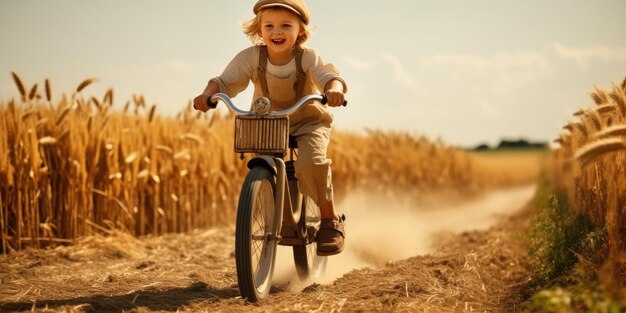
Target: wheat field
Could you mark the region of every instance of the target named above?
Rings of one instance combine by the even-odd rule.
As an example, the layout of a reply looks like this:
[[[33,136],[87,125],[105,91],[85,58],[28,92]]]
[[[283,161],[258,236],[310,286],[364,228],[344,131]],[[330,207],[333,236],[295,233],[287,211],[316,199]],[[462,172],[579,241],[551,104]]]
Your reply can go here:
[[[563,127],[563,131],[555,141],[560,146],[552,152],[551,180],[566,191],[571,203],[589,218],[597,226],[606,230],[608,250],[600,276],[607,285],[616,287],[626,298],[626,95],[626,78],[620,85],[614,84],[608,91],[595,87],[590,95],[594,103],[591,107],[581,109],[573,114],[574,118]]]
[[[110,88],[102,97],[85,94],[95,79],[85,79],[71,93],[55,98],[48,78],[39,89],[38,84],[28,87],[16,73],[12,73],[20,98],[0,101],[0,230],[3,253],[28,247],[40,247],[71,243],[83,236],[121,230],[137,236],[189,231],[193,229],[233,223],[241,184],[247,172],[245,163],[249,156],[242,160],[233,151],[233,117],[212,112],[205,115],[194,111],[189,102],[176,117],[159,116],[157,105],[148,105],[142,95],[136,95],[117,110],[114,105],[114,91]],[[334,131],[328,154],[333,161],[333,180],[338,198],[356,187],[383,193],[401,192],[413,195],[416,200],[431,192],[447,192],[462,196],[476,195],[493,186],[506,186],[529,182],[532,178],[520,171],[503,175],[501,167],[493,167],[477,160],[473,154],[418,135],[370,130],[365,135]]]

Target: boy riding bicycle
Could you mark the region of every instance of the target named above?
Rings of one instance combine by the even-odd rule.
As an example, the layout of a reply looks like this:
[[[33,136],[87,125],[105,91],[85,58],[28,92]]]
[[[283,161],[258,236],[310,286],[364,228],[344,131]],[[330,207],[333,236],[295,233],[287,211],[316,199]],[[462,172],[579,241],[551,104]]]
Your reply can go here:
[[[310,35],[308,26],[310,15],[305,3],[300,0],[259,0],[253,8],[255,17],[243,25],[244,32],[255,45],[240,52],[227,66],[221,75],[211,79],[202,93],[194,99],[194,106],[205,113],[210,107],[208,101],[212,95],[220,92],[233,97],[245,89],[251,80],[254,85],[254,100],[264,96],[271,100],[271,110],[281,110],[289,107],[304,95],[323,91],[327,98],[327,104],[334,107],[343,105],[347,89],[346,83],[339,75],[338,71],[332,64],[323,62],[315,50],[302,46]],[[295,164],[296,174],[301,192],[314,200],[320,209],[322,220],[317,237],[317,255],[334,255],[343,251],[345,235],[345,217],[337,214],[334,204],[331,169],[331,161],[326,155],[331,133],[332,114],[320,103],[316,101],[304,105],[301,109],[290,117],[290,134],[296,138],[298,146],[298,158]],[[289,229],[285,227],[282,236],[290,236]]]

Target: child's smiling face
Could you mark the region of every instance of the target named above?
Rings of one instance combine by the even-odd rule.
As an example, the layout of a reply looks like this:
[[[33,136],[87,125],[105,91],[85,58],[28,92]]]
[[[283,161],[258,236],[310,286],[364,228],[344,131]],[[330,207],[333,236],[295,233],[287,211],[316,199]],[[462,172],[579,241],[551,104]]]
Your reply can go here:
[[[267,45],[269,52],[281,56],[286,53],[291,53],[292,49],[296,42],[299,36],[303,34],[304,30],[300,26],[300,18],[295,14],[283,9],[271,9],[262,11],[261,22],[261,36],[265,45]]]

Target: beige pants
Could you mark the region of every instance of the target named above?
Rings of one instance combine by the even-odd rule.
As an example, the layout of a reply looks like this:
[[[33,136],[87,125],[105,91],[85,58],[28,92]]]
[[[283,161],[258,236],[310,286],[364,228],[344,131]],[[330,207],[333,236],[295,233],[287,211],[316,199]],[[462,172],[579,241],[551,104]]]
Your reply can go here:
[[[332,161],[327,158],[327,148],[330,141],[331,130],[330,125],[323,123],[312,125],[306,125],[306,132],[299,131],[296,137],[298,145],[298,157],[295,163],[296,178],[298,179],[298,185],[301,193],[311,198],[318,206],[322,206],[333,199],[333,192],[331,168]]]

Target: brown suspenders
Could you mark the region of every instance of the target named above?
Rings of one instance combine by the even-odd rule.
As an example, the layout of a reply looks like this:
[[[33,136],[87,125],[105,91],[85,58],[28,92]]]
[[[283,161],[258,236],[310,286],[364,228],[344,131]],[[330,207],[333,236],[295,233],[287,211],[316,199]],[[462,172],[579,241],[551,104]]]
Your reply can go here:
[[[294,85],[294,89],[296,94],[296,100],[302,99],[303,95],[304,86],[306,81],[306,75],[302,67],[302,60],[303,52],[302,48],[298,47],[294,50],[296,61],[296,67],[297,79]]]
[[[306,75],[302,68],[302,59],[303,51],[299,46],[294,49],[297,79],[294,85],[294,90],[296,94],[296,99],[299,100],[303,95],[304,86],[306,81]],[[269,97],[269,91],[267,83],[266,72],[268,57],[267,46],[260,46],[259,57],[259,65],[257,69],[258,73],[259,82],[260,82],[263,94],[265,97]]]
[[[266,74],[266,68],[268,60],[267,47],[268,46],[262,46],[260,47],[259,58],[259,65],[257,69],[258,73],[258,77],[262,88],[263,96],[265,97],[269,97],[269,91],[267,83]]]

